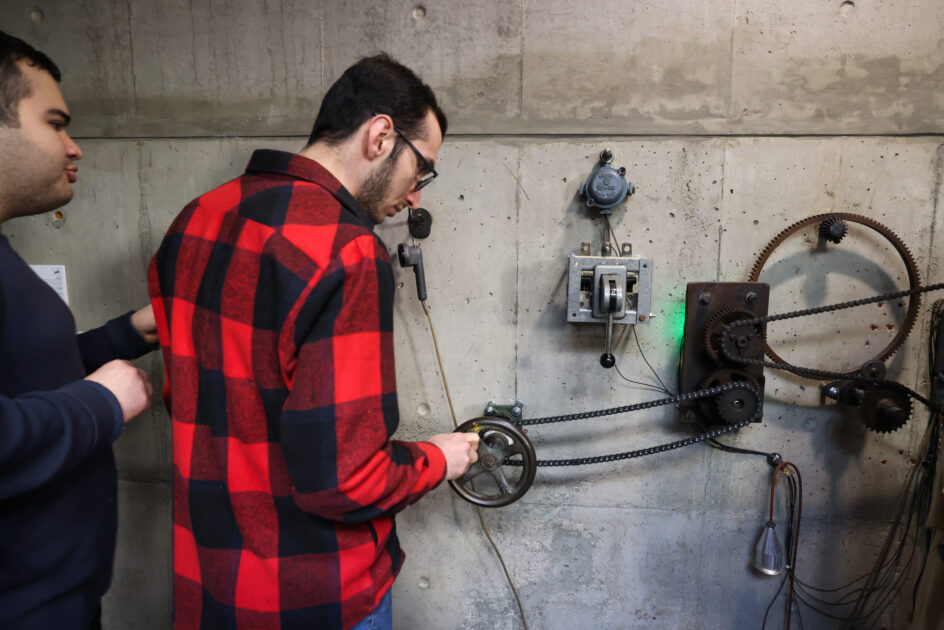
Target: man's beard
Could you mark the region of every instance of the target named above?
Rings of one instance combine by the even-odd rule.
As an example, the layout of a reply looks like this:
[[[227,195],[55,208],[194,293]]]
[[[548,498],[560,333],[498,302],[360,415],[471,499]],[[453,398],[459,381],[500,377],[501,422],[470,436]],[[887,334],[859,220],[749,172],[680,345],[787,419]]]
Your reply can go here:
[[[395,159],[400,151],[394,151],[389,157],[372,172],[368,176],[355,198],[365,210],[374,224],[381,224],[388,215],[382,205],[392,179],[395,163]]]

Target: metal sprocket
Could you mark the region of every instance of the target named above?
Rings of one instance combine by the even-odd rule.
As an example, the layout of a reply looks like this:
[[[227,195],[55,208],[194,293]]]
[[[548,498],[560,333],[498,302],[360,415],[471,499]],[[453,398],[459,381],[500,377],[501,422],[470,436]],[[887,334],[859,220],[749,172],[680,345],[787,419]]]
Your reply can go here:
[[[705,332],[704,345],[706,351],[715,362],[720,362],[727,356],[735,356],[743,358],[753,358],[761,354],[765,346],[764,329],[763,325],[747,325],[728,328],[730,323],[753,318],[755,314],[747,310],[734,307],[720,310],[709,317],[704,326]]]
[[[724,424],[735,424],[755,416],[760,403],[756,398],[752,399],[744,394],[741,389],[731,389],[718,395],[712,399],[702,399],[701,404],[702,410],[706,417],[713,418],[718,417]],[[707,389],[735,383],[745,383],[758,392],[762,388],[753,376],[748,373],[737,369],[723,368],[714,371],[705,378],[700,389]]]
[[[905,425],[910,417],[912,409],[912,401],[908,393],[891,387],[883,386],[879,386],[866,390],[863,400],[859,408],[863,424],[871,430],[880,433],[891,433]]]
[[[812,216],[794,223],[780,232],[765,246],[756,260],[750,272],[749,281],[757,283],[765,264],[775,249],[791,235],[806,227],[819,224],[825,221],[842,221],[859,224],[869,228],[881,235],[892,245],[904,262],[909,282],[909,289],[916,289],[920,287],[920,273],[916,263],[908,247],[890,228],[868,217],[851,213],[826,213]],[[916,294],[908,302],[908,306],[902,323],[898,328],[898,332],[889,344],[870,360],[884,361],[894,354],[902,345],[916,322],[920,307],[920,296]],[[765,341],[765,352],[775,363],[787,363],[773,351]],[[851,374],[859,370],[853,370]]]

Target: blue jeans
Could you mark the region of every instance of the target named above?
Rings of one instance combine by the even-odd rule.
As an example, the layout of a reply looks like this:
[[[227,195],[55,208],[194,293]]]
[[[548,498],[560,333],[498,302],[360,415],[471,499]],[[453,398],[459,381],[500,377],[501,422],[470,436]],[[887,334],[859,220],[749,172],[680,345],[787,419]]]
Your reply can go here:
[[[390,589],[381,600],[377,607],[350,630],[393,630],[392,607],[392,589]]]

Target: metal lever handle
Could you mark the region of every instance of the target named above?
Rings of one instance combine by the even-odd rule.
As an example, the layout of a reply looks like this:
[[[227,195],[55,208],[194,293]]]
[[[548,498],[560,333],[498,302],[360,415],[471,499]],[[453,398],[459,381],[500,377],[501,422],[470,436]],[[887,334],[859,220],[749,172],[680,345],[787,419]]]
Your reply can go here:
[[[419,246],[411,246],[404,244],[400,244],[398,248],[398,256],[401,267],[413,267],[416,279],[417,289],[417,296],[420,301],[425,301],[427,297],[424,268],[421,250]]]
[[[615,364],[615,358],[611,352],[612,332],[612,328],[614,313],[620,310],[621,303],[625,299],[623,289],[612,275],[608,274],[601,277],[599,290],[600,308],[607,313],[607,320],[605,352],[601,355],[600,362],[601,366],[605,368],[612,368]]]
[[[600,365],[605,368],[612,368],[615,364],[615,357],[611,352],[612,330],[613,312],[609,311],[607,318],[607,321],[605,353],[600,356]]]

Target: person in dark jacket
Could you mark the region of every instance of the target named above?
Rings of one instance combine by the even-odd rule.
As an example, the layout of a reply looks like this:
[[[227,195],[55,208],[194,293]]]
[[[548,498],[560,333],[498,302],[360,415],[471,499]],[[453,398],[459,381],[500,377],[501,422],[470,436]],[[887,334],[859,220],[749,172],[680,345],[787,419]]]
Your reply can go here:
[[[152,389],[143,371],[126,361],[150,351],[157,336],[151,307],[128,313],[79,336],[73,315],[60,297],[33,272],[0,231],[0,372],[0,628],[7,630],[30,629],[83,630],[100,627],[101,599],[109,586],[117,527],[117,475],[111,446],[126,422],[149,407]],[[82,152],[66,131],[71,116],[57,84],[61,72],[48,57],[17,38],[0,31],[0,222],[51,211],[70,202]]]

